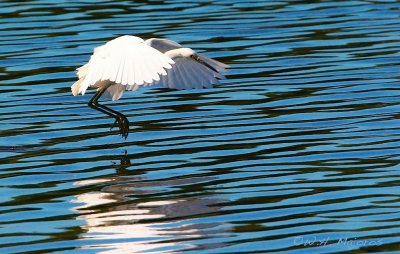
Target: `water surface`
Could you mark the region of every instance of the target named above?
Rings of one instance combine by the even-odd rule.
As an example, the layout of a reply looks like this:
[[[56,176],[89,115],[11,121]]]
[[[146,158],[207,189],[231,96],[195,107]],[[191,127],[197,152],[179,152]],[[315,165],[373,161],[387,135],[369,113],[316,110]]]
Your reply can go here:
[[[0,253],[11,253],[322,253],[397,253],[400,249],[400,106],[399,101],[400,3],[396,1],[225,1],[108,1],[21,1],[9,0],[0,2],[0,203]],[[227,80],[213,89],[185,91],[177,91],[159,88],[145,88],[125,95],[121,100],[104,104],[125,114],[131,122],[129,137],[125,140],[109,129],[114,120],[86,106],[94,91],[84,96],[72,97],[69,86],[76,80],[74,69],[87,61],[94,48],[119,35],[135,34],[145,39],[153,37],[169,38],[231,65]]]

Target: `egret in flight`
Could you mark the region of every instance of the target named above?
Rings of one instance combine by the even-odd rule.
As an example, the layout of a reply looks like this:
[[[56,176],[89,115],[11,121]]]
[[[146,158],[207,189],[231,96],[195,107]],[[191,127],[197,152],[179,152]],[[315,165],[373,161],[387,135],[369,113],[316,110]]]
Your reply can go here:
[[[175,89],[193,89],[210,88],[215,84],[219,84],[219,80],[225,78],[223,74],[229,66],[225,64],[210,58],[191,49],[183,47],[175,41],[164,39],[152,38],[145,41],[139,37],[126,35],[114,39],[101,46],[95,48],[89,62],[78,68],[77,71],[78,80],[71,87],[72,95],[84,94],[89,87],[96,87],[97,91],[88,103],[90,107],[110,116],[116,120],[112,126],[118,125],[120,133],[125,139],[128,135],[129,131],[129,122],[125,115],[98,103],[98,101],[101,96],[114,100],[118,100],[123,95],[124,91],[133,91],[137,89],[141,86],[154,85]]]

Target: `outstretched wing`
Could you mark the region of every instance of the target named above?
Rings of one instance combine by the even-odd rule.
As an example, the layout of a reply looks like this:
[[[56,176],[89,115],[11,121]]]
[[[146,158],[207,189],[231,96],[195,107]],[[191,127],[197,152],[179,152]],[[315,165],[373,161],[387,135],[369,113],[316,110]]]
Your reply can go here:
[[[174,41],[166,39],[154,38],[153,38],[146,40],[144,43],[149,46],[154,48],[163,53],[175,49],[182,48],[182,45]]]
[[[219,79],[225,79],[223,72],[226,72],[229,66],[218,61],[201,54],[196,53],[197,57],[197,62],[194,58],[177,56],[172,58],[175,63],[172,68],[167,70],[167,76],[160,76],[160,81],[156,81],[152,83],[164,86],[165,87],[182,90],[183,89],[192,89],[211,88],[215,84],[219,84]],[[180,44],[174,41],[165,39],[152,38],[145,41],[146,44],[164,53],[169,52],[167,51],[183,48]]]
[[[203,54],[197,53],[198,56],[201,61],[209,65],[213,68],[219,73],[227,72],[227,70],[229,67],[229,65],[223,63],[208,57]]]
[[[224,77],[222,74],[211,69],[201,63],[194,60],[190,58],[182,57],[172,59],[176,62],[175,63],[172,69],[167,70],[167,75],[160,77],[160,81],[154,83],[160,85],[164,87],[181,90],[188,89],[193,89],[212,88],[214,84],[219,84],[219,79],[223,79]]]
[[[137,86],[156,81],[158,81],[161,75],[166,75],[165,69],[170,69],[174,61],[156,49],[145,44],[141,38],[133,36],[122,36],[108,42],[102,46],[95,48],[94,53],[88,63],[78,69],[78,74],[79,80],[71,86],[73,95],[84,94],[88,87],[93,86],[98,82],[107,80],[111,82],[125,86]]]

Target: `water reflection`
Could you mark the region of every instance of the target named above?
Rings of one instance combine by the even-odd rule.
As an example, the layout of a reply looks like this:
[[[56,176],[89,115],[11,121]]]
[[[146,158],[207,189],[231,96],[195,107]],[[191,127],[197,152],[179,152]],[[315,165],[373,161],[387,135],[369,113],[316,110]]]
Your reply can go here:
[[[84,220],[85,224],[81,227],[84,233],[80,235],[80,239],[89,239],[98,242],[95,244],[83,245],[82,249],[96,249],[98,253],[138,253],[144,251],[174,249],[175,244],[181,244],[180,248],[189,249],[196,249],[195,244],[185,243],[185,239],[189,240],[205,238],[208,234],[227,233],[226,224],[221,231],[215,228],[221,227],[221,223],[204,223],[192,224],[185,222],[185,218],[215,213],[219,211],[217,204],[222,201],[211,195],[204,196],[180,197],[173,198],[166,196],[160,195],[158,199],[153,197],[166,189],[172,189],[183,186],[214,180],[216,177],[202,177],[183,179],[175,179],[155,181],[149,181],[144,177],[132,175],[127,169],[131,164],[129,157],[125,150],[125,155],[121,156],[118,175],[107,178],[103,177],[75,182],[74,186],[90,186],[96,185],[101,186],[100,190],[76,195],[72,202],[78,204],[72,210],[80,214],[78,220]]]
[[[158,1],[50,1],[46,0],[28,1],[0,0],[0,200],[0,253],[70,253],[85,254],[100,251],[117,251],[124,243],[131,248],[177,252],[191,249],[193,253],[334,253],[397,253],[400,249],[400,189],[399,168],[400,162],[399,17],[400,1],[248,1],[231,0],[217,1],[168,0]],[[86,106],[89,97],[72,97],[69,88],[75,77],[74,69],[87,61],[92,48],[122,34],[168,38],[185,44],[232,66],[228,81],[211,90],[183,92],[158,89],[141,89],[112,104],[113,108],[129,116],[132,130],[127,140],[119,139],[109,131],[109,124],[102,115]],[[320,247],[303,244],[311,239],[328,239],[328,245]],[[364,240],[365,246],[352,245],[354,238]],[[137,230],[143,230],[149,238],[137,238]],[[349,244],[337,243],[347,237]]]

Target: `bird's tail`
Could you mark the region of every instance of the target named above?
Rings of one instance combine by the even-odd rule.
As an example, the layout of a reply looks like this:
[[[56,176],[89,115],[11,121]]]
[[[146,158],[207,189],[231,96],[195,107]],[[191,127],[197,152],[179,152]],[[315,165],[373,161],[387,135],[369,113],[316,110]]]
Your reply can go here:
[[[79,80],[74,83],[71,87],[72,94],[75,96],[79,94],[80,93],[83,95],[86,91],[88,87],[88,84],[85,84],[88,82],[84,82],[86,75],[87,77],[88,68],[88,64],[86,64],[76,69]]]
[[[71,87],[72,94],[75,96],[79,94],[81,89],[81,83],[83,82],[84,78],[82,78],[80,79],[74,83]],[[83,94],[85,92],[84,90]]]

